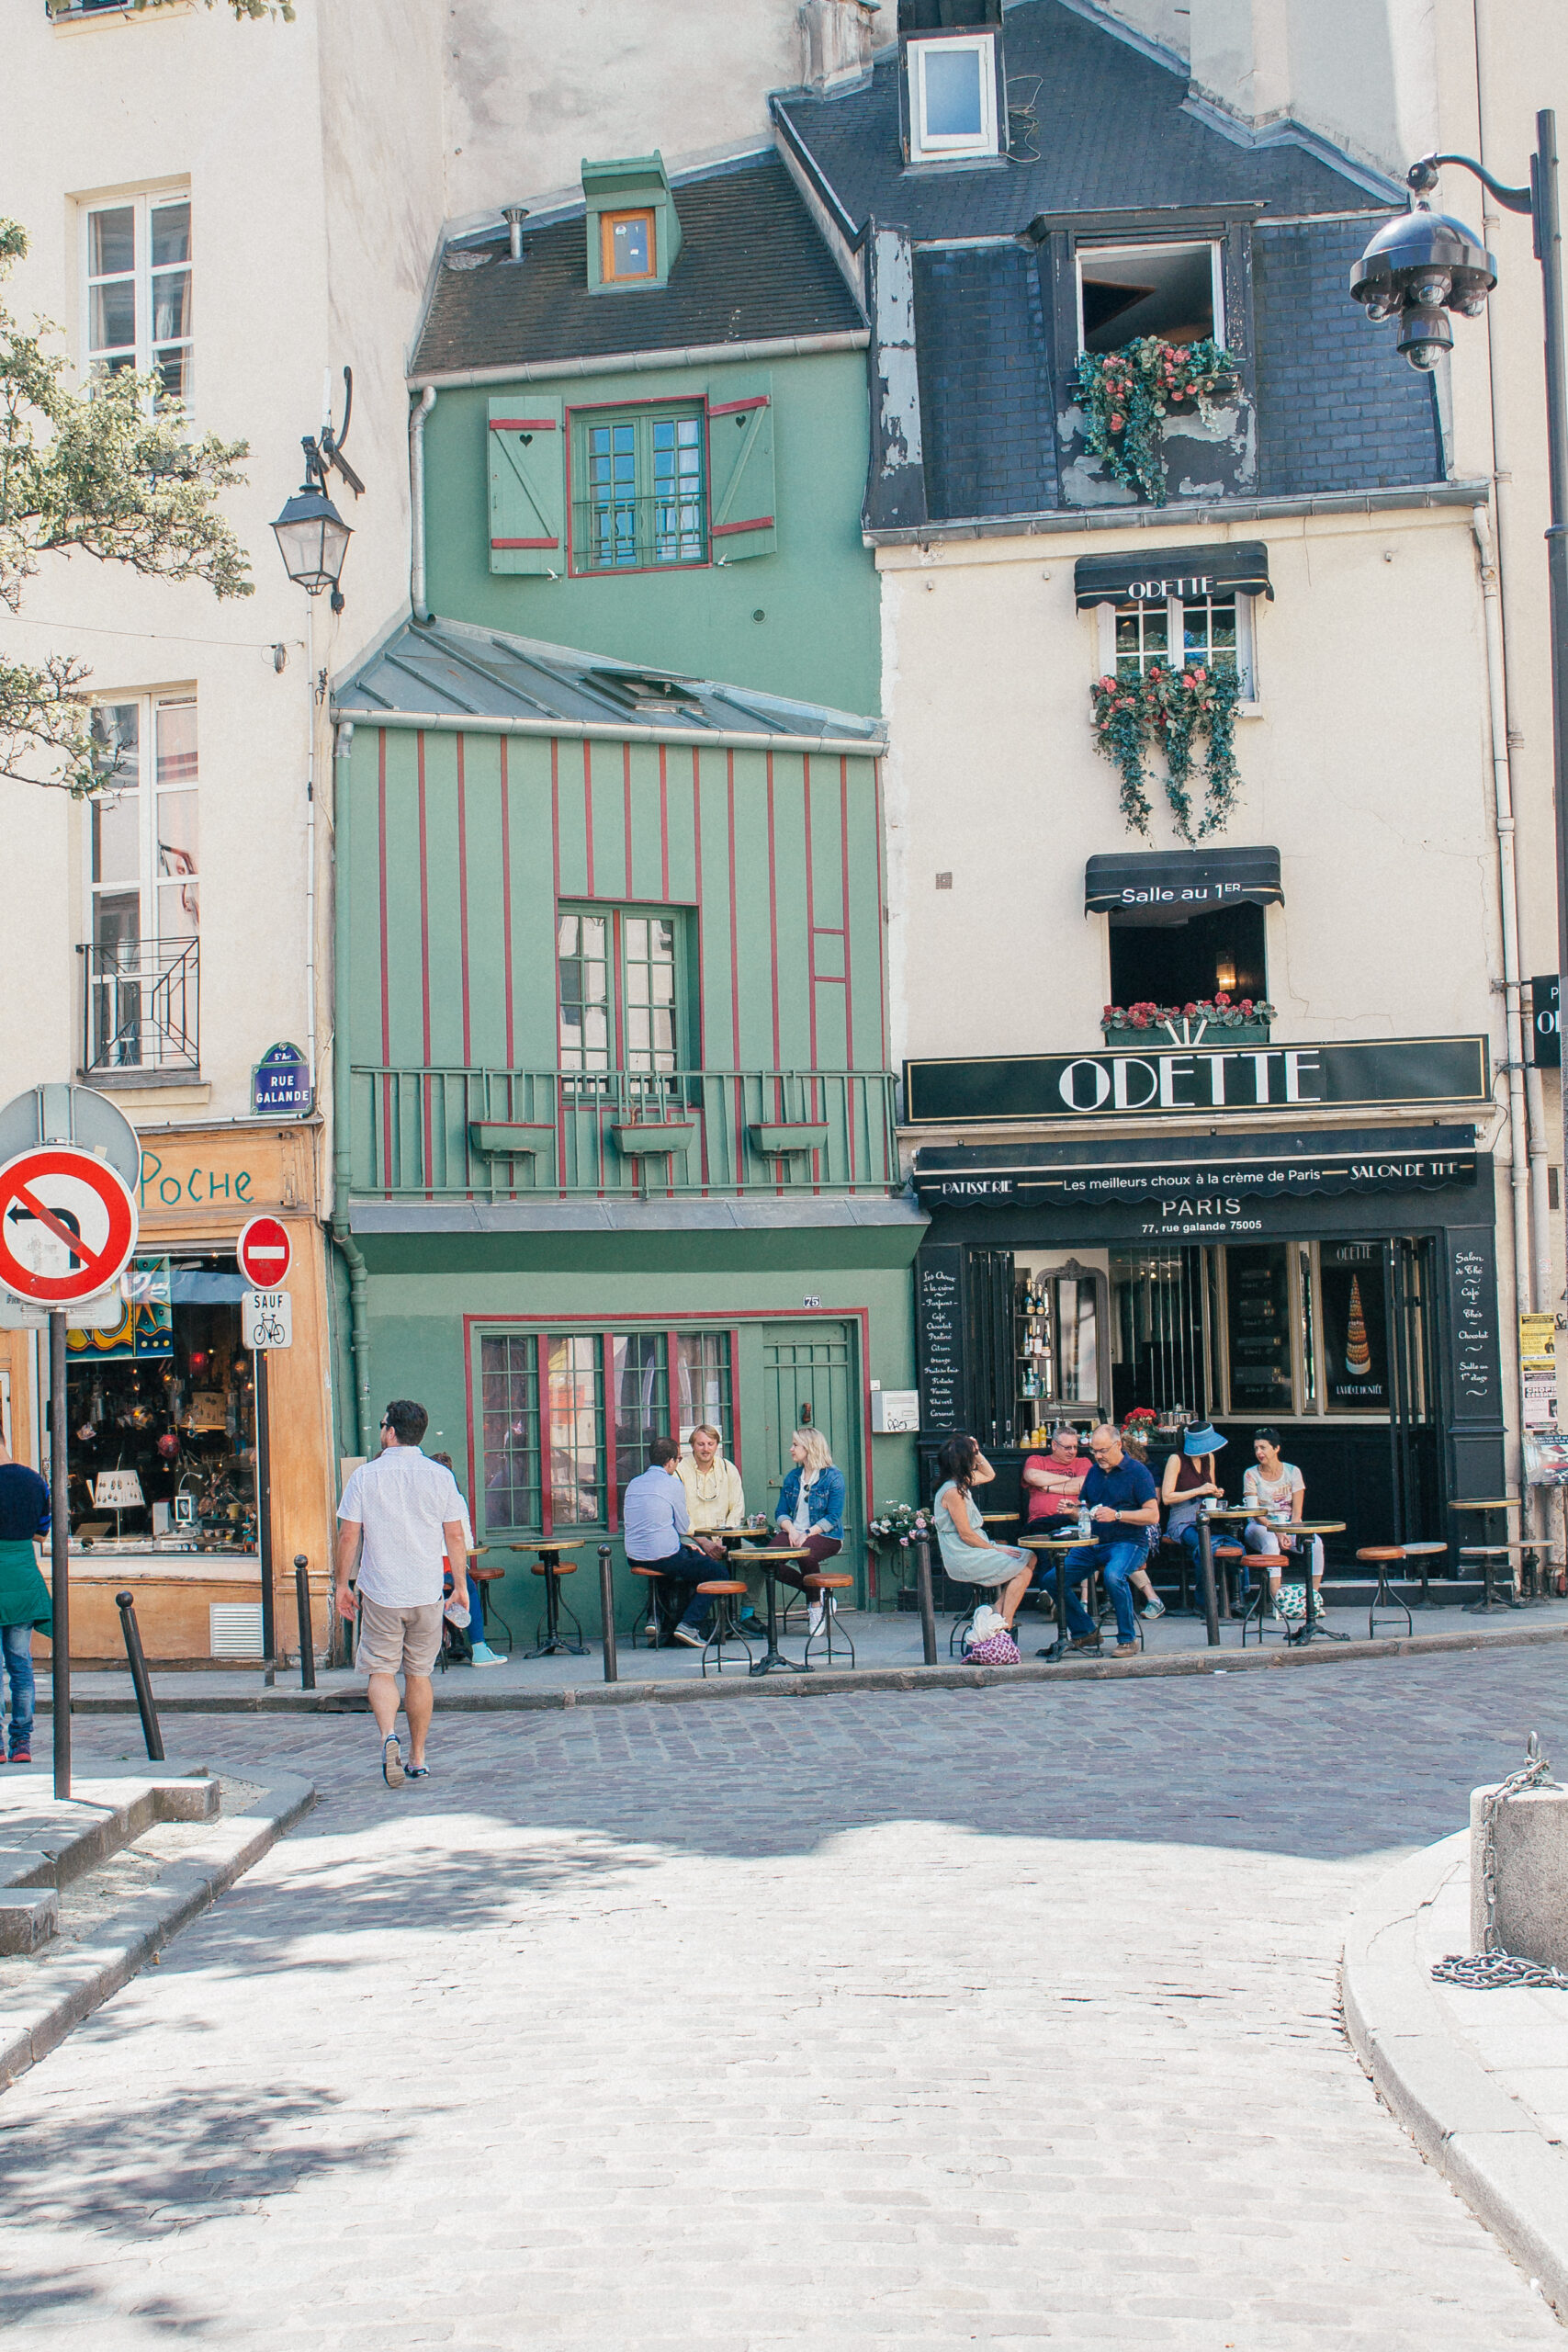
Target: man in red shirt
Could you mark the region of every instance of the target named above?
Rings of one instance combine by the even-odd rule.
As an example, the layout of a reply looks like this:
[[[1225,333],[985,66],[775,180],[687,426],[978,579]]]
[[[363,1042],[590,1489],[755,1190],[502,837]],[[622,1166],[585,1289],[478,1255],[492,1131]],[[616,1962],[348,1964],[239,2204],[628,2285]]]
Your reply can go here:
[[[1069,1426],[1059,1423],[1053,1432],[1048,1453],[1029,1455],[1022,1473],[1022,1483],[1027,1494],[1026,1527],[1043,1531],[1047,1521],[1076,1518],[1083,1482],[1091,1465],[1090,1457],[1078,1453],[1077,1433]]]

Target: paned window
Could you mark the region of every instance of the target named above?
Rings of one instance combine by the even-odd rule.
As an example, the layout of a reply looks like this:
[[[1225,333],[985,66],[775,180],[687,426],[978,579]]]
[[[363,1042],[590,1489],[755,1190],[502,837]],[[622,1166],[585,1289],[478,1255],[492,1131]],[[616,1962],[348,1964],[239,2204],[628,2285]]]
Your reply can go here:
[[[656,275],[656,232],[654,210],[640,209],[604,213],[600,216],[601,273],[605,283],[617,283],[649,279]]]
[[[1257,701],[1253,595],[1233,590],[1207,596],[1109,602],[1097,607],[1100,616],[1100,673],[1136,678],[1154,663],[1179,667],[1194,662],[1240,672],[1244,700]]]
[[[705,420],[700,408],[648,409],[615,415],[586,414],[574,421],[571,563],[577,573],[705,563],[707,556]]]
[[[909,42],[908,50],[911,159],[916,161],[993,155],[998,152],[994,40],[987,34]]]
[[[194,1025],[194,946],[199,927],[199,879],[197,705],[194,699],[149,697],[93,706],[89,728],[104,785],[90,802],[87,828],[91,942],[88,1021],[90,1066],[140,1066],[188,1058]]]
[[[672,910],[617,909],[562,909],[558,922],[559,1068],[566,1071],[657,1074],[677,1070],[680,1061],[683,927],[682,915]]]
[[[698,1420],[719,1427],[727,1453],[734,1454],[730,1339],[728,1331],[675,1330],[648,1327],[628,1330],[490,1334],[480,1338],[479,1368],[485,1531],[490,1533],[547,1533],[570,1527],[613,1529],[620,1524],[626,1486],[647,1466],[649,1443],[659,1433],[686,1438]],[[672,1387],[678,1412],[670,1412]]]
[[[190,402],[192,396],[192,282],[191,204],[187,194],[130,196],[107,205],[88,208],[85,212],[86,316],[84,346],[90,369],[111,373],[130,368],[160,376],[164,397]]]

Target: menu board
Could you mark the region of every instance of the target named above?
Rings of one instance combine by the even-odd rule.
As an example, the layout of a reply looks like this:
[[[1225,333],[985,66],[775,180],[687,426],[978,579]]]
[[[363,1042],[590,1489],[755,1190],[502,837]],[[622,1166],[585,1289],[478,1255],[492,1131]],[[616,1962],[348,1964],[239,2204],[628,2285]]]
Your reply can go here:
[[[917,1325],[921,1430],[927,1432],[946,1434],[960,1425],[964,1387],[962,1288],[964,1250],[954,1245],[928,1245],[920,1250],[917,1263]]]
[[[1382,1243],[1324,1244],[1321,1253],[1322,1305],[1327,1408],[1328,1411],[1386,1411],[1389,1408],[1386,1299]]]
[[[1282,1242],[1230,1247],[1226,1254],[1227,1329],[1231,1412],[1239,1415],[1291,1412],[1293,1403],[1287,1251]]]

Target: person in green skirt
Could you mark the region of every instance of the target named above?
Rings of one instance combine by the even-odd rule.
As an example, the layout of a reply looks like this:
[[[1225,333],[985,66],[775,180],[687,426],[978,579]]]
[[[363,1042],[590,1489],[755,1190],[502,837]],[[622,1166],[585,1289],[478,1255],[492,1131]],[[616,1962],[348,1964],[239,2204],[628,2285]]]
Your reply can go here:
[[[33,1539],[50,1533],[51,1500],[47,1483],[30,1468],[14,1462],[0,1438],[0,1650],[10,1691],[9,1762],[30,1763],[35,1686],[32,1655],[33,1632],[52,1630],[51,1590],[39,1571]]]

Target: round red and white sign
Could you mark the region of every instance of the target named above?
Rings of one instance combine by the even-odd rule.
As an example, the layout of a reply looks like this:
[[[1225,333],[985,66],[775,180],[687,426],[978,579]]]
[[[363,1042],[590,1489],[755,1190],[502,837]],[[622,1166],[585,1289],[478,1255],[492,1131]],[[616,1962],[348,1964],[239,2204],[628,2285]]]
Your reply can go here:
[[[260,1290],[276,1290],[288,1276],[291,1257],[291,1245],[287,1228],[276,1216],[261,1216],[253,1218],[243,1230],[236,1247],[240,1269],[252,1287]]]
[[[133,1255],[139,1232],[136,1202],[118,1171],[90,1151],[63,1144],[37,1146],[0,1166],[0,1286],[40,1306],[72,1305],[107,1291],[117,1280]]]

